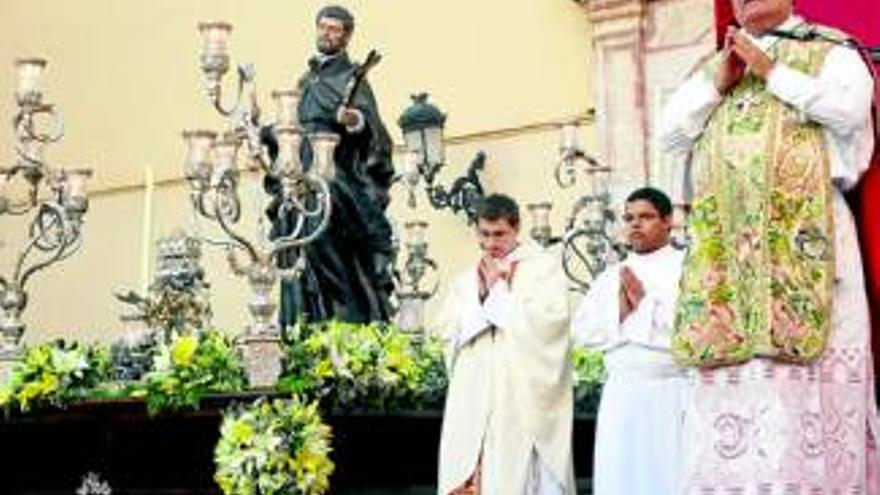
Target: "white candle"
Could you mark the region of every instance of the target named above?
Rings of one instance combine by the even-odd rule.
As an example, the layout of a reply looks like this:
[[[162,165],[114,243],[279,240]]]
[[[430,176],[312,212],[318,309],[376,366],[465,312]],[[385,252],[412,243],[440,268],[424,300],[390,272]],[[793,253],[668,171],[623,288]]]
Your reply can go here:
[[[231,24],[221,21],[200,22],[198,27],[203,37],[204,44],[203,47],[203,55],[210,56],[222,56],[226,55],[228,39],[232,29]]]
[[[20,59],[15,62],[17,70],[17,77],[16,94],[19,102],[28,101],[32,103],[38,103],[42,92],[42,77],[46,65],[46,61],[42,59]]]
[[[272,92],[272,97],[276,103],[276,117],[278,125],[293,126],[298,126],[297,108],[299,99],[299,92],[292,89],[281,89]]]
[[[6,174],[0,174],[0,215],[5,214],[7,209],[9,206],[9,201],[7,197],[7,193],[9,178]],[[0,240],[0,247],[2,247],[2,240]]]
[[[309,139],[311,143],[314,154],[313,163],[310,170],[312,172],[316,172],[327,180],[331,180],[335,178],[335,163],[333,155],[335,148],[339,142],[339,138],[336,134],[324,132],[320,132],[309,135]]]
[[[140,289],[141,295],[146,295],[149,289],[150,281],[150,253],[152,230],[152,208],[154,188],[154,177],[152,167],[148,165],[145,170],[144,177],[144,191],[145,189],[143,208],[141,262],[141,280]]]

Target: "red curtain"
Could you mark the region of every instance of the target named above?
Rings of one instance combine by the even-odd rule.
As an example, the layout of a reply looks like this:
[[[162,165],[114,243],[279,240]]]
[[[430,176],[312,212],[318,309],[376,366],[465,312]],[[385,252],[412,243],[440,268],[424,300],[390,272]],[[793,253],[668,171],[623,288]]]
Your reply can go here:
[[[715,0],[715,17],[716,37],[717,47],[720,49],[723,45],[726,28],[735,22],[732,4],[731,0]]]
[[[828,0],[797,0],[795,8],[798,14],[809,20],[841,29],[854,36],[870,46],[880,46],[880,0],[842,0],[833,2]],[[718,35],[719,47],[727,26],[733,22],[733,10],[731,0],[715,0],[716,31]]]
[[[834,2],[826,0],[796,0],[796,11],[806,19],[843,30],[870,46],[880,45],[880,0],[839,0]]]

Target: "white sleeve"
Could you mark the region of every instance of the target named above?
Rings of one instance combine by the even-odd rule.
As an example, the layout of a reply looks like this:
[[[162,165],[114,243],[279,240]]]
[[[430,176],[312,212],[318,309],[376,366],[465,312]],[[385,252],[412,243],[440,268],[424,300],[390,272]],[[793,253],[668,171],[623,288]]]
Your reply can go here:
[[[459,321],[459,326],[454,343],[456,347],[460,347],[474,339],[479,334],[491,327],[491,323],[487,318],[483,308],[479,304],[475,305],[468,304],[463,310],[461,318]]]
[[[510,327],[510,320],[514,307],[514,297],[511,292],[508,283],[500,280],[494,284],[482,305],[484,319],[499,329],[503,330]]]
[[[660,143],[663,150],[669,152],[689,151],[692,147],[695,140],[700,136],[708,119],[722,100],[722,96],[718,92],[713,82],[704,71],[699,70],[679,87],[672,95],[662,111],[660,131]]]
[[[819,123],[837,136],[848,136],[863,128],[870,111],[874,85],[870,74],[864,62],[854,49],[838,46],[829,51],[818,75],[813,77],[778,62],[767,77],[767,89],[778,98],[804,113],[807,118]]]
[[[844,191],[854,186],[867,168],[873,147],[873,130],[870,109],[874,86],[871,75],[860,56],[853,49],[838,46],[830,50],[818,75],[813,77],[785,65],[777,64],[768,76],[768,89],[779,99],[795,108],[804,118],[821,124],[828,142],[831,159],[831,176]]]

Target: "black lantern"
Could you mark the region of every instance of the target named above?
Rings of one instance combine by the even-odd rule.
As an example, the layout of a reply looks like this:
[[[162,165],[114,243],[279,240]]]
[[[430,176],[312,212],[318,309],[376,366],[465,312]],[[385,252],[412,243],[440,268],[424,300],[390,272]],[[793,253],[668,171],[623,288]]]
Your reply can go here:
[[[438,107],[428,102],[428,93],[420,93],[412,96],[413,104],[405,110],[398,120],[398,124],[403,132],[406,150],[402,178],[409,191],[409,206],[415,207],[415,190],[423,178],[430,205],[436,209],[450,208],[454,213],[464,211],[470,223],[474,221],[474,209],[476,201],[484,195],[483,189],[478,173],[484,168],[486,155],[479,151],[464,176],[455,179],[448,191],[443,186],[434,184],[436,175],[445,164],[445,154],[443,138],[446,116]]]

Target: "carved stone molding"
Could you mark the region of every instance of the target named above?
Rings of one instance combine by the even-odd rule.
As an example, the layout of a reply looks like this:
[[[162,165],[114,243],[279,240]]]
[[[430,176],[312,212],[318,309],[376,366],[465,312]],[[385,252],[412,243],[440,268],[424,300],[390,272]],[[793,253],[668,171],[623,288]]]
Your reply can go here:
[[[657,150],[654,137],[662,101],[699,60],[712,49],[712,3],[705,0],[574,0],[582,6],[593,27],[590,45],[593,52],[593,65],[596,93],[596,119],[600,158],[614,168],[613,190],[618,202],[624,194],[635,186],[652,183],[672,193],[679,188],[670,172],[670,166]]]

